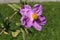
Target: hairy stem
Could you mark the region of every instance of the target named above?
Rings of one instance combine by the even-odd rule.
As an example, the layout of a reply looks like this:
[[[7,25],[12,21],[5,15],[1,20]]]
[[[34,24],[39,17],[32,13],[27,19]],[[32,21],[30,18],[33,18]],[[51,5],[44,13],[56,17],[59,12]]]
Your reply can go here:
[[[5,31],[5,27],[0,33],[0,35]]]
[[[26,40],[26,35],[24,30],[22,29],[21,28],[23,40]]]
[[[10,20],[17,14],[19,10],[17,10],[13,15],[9,17]]]
[[[28,30],[25,28],[24,28],[27,34],[28,34]]]

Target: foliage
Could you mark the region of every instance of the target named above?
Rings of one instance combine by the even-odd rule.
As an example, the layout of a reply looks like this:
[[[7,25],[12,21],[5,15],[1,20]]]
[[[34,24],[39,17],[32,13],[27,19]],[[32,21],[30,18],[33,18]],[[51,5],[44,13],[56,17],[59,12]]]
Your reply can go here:
[[[60,3],[51,3],[53,2],[49,3],[44,3],[46,2],[42,3],[39,4],[42,4],[44,8],[44,12],[43,15],[46,16],[47,23],[45,27],[42,28],[44,29],[40,32],[37,31],[32,28],[27,31],[31,32],[26,35],[28,40],[60,40]],[[16,29],[17,30],[19,27],[20,29],[19,24],[17,27],[16,23],[20,24],[19,23],[20,21],[20,17],[19,13],[13,17],[11,21],[10,28],[9,27],[9,33],[8,35],[4,35],[3,32],[1,36],[0,34],[0,40],[22,40],[22,35],[21,34],[23,33],[19,33],[19,36],[18,34],[16,38],[14,38],[12,37],[11,32],[13,31],[10,31],[11,30],[13,30],[14,33]],[[0,19],[1,19],[0,24],[4,24],[2,22],[3,20],[1,18],[4,17],[2,18],[6,21],[4,22],[8,22],[5,20],[9,20],[8,19],[15,11],[11,8],[5,4],[1,5],[0,6],[0,14],[4,15],[0,17]],[[32,6],[36,3],[28,3]],[[1,27],[0,25],[1,29],[4,29]],[[17,3],[17,5],[18,5],[18,4]],[[23,30],[24,30],[24,29],[23,28]]]

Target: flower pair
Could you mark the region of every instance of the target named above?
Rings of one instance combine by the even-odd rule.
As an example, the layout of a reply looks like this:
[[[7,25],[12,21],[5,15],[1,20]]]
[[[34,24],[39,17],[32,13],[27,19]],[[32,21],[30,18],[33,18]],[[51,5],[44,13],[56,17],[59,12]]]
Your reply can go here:
[[[38,4],[35,4],[32,9],[29,5],[24,5],[20,10],[20,12],[22,16],[21,21],[22,25],[23,25],[27,28],[31,28],[32,26],[37,30],[41,31],[42,29],[42,25],[45,25],[46,24],[46,20],[44,16],[42,16],[42,11],[43,13],[42,9],[43,11],[42,5]]]

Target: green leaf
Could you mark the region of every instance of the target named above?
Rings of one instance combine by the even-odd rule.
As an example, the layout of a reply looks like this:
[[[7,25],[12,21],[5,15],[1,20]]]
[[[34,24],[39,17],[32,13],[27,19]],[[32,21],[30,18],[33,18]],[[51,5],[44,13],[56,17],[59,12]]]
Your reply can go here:
[[[10,6],[14,11],[18,10],[11,4],[8,4],[9,8]]]
[[[14,7],[18,9],[20,8],[20,6],[16,4],[12,4],[13,6]]]
[[[20,32],[20,30],[16,30],[15,32],[12,32],[12,36],[14,37],[18,37],[17,36]]]

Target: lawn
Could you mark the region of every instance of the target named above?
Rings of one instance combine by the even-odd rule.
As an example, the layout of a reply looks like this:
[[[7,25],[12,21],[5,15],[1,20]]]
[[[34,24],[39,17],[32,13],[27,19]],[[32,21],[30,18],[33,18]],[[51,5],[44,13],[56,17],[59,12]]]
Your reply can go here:
[[[29,29],[32,30],[32,33],[29,33],[26,38],[28,40],[60,40],[60,2],[42,2],[44,3],[40,3],[38,4],[42,4],[44,9],[43,10],[43,14],[46,18],[47,23],[46,23],[45,27],[44,25],[42,31],[37,31],[33,28]],[[2,13],[3,14],[5,18],[11,16],[14,12],[14,10],[8,6],[6,5],[8,4],[0,4],[0,13]],[[1,35],[0,36],[0,40],[22,40],[21,34],[20,34],[15,38],[12,37],[11,33],[10,31],[8,35],[3,34]],[[16,16],[12,19],[12,23],[10,29],[16,29],[20,27],[14,26],[16,25],[14,24],[18,22],[19,24],[20,19],[20,15],[14,15]],[[32,6],[36,3],[32,2],[28,4],[32,5],[30,6]]]

